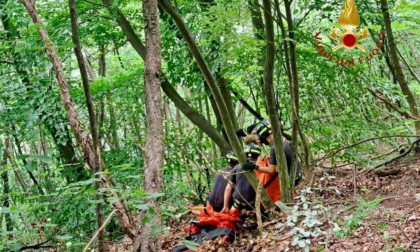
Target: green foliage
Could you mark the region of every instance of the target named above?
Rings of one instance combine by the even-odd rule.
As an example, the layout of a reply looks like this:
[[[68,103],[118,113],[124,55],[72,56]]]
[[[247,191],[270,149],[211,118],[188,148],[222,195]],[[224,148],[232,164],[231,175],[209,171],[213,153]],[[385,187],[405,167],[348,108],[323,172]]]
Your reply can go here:
[[[118,200],[101,189],[96,189],[93,175],[83,178],[84,155],[71,130],[61,99],[54,72],[40,40],[38,30],[40,26],[33,24],[21,3],[9,0],[0,10],[0,15],[6,14],[13,27],[0,26],[0,145],[2,153],[5,140],[10,139],[16,164],[7,163],[4,167],[9,177],[11,205],[0,209],[2,214],[10,213],[14,226],[10,233],[1,228],[0,251],[19,250],[23,244],[31,244],[40,239],[39,228],[44,228],[44,238],[55,238],[50,242],[61,251],[80,251],[96,231],[96,203],[104,203],[106,215],[113,211],[109,204]],[[107,168],[102,172],[111,177],[115,184],[112,189],[126,202],[131,212],[146,211],[145,223],[161,212],[163,226],[153,226],[154,235],[167,232],[168,219],[183,215],[188,204],[204,203],[210,189],[214,171],[226,165],[214,144],[179,112],[172,102],[165,97],[165,163],[163,169],[163,194],[148,195],[143,188],[144,182],[146,115],[143,81],[144,63],[129,43],[114,19],[117,7],[126,16],[138,36],[144,43],[142,10],[139,1],[117,0],[110,11],[92,1],[77,1],[80,39],[89,65],[96,76],[90,76],[90,90],[93,96],[97,120],[100,126],[101,150]],[[337,66],[335,59],[366,58],[377,43],[371,38],[377,38],[379,32],[384,30],[382,14],[374,0],[355,0],[362,20],[360,27],[371,28],[370,38],[361,42],[369,51],[341,50],[334,52],[335,60],[329,61],[317,52],[315,33],[320,30],[324,48],[331,53],[334,42],[328,36],[330,29],[338,26],[337,19],[343,5],[335,1],[305,0],[292,4],[299,84],[301,129],[308,138],[310,151],[314,159],[331,154],[340,148],[371,137],[396,134],[408,135],[413,133],[413,120],[407,120],[372,96],[366,88],[381,94],[403,111],[409,111],[405,97],[392,78],[384,54],[380,53],[370,61],[350,67]],[[213,73],[225,79],[229,90],[236,92],[265,117],[265,102],[261,82],[264,67],[265,41],[256,39],[247,1],[182,1],[176,1],[178,10],[192,33]],[[172,19],[166,13],[160,13],[160,29],[162,36],[163,75],[192,108],[221,132],[223,126],[218,123],[209,98],[210,94],[196,63]],[[67,1],[37,0],[36,4],[47,30],[57,47],[70,87],[70,92],[84,132],[89,132],[89,121],[79,72],[73,52]],[[418,75],[419,9],[414,0],[389,1],[394,33],[400,53]],[[383,161],[371,158],[411,140],[390,138],[366,143],[346,149],[332,157],[332,165],[354,163],[360,166],[371,166]],[[297,206],[288,222],[295,232],[293,245],[307,249],[311,239],[318,231],[320,208],[303,196],[302,203]],[[291,98],[285,67],[286,58],[282,46],[285,39],[276,29],[275,89],[279,112],[286,129],[292,126]],[[341,237],[351,235],[378,202],[359,199],[359,207],[337,227],[336,236]],[[240,125],[254,122],[255,118],[245,111],[234,97],[235,109]],[[106,227],[110,240],[119,239],[123,234],[115,217]],[[403,65],[409,87],[416,96],[420,96],[420,86]],[[98,76],[100,46],[104,46],[106,63],[106,76]],[[151,198],[158,198],[161,202],[160,209],[151,209],[146,200]],[[37,187],[29,176],[28,170],[34,175],[45,194],[41,196]],[[23,178],[24,189],[15,177],[16,172]],[[97,193],[107,195],[104,200],[97,200]],[[192,248],[197,244],[186,244]],[[5,188],[2,180],[0,189]]]
[[[360,203],[355,211],[350,215],[344,217],[344,221],[339,226],[335,224],[335,229],[334,227],[335,234],[338,238],[342,238],[352,234],[356,235],[355,230],[362,224],[366,217],[368,213],[376,208],[382,200],[378,197],[371,201],[367,201],[359,197],[355,199]]]
[[[320,204],[309,201],[307,198],[312,193],[311,188],[307,188],[301,191],[300,202],[294,206],[291,215],[288,216],[287,221],[282,227],[291,227],[291,232],[293,233],[292,246],[299,247],[303,249],[303,251],[309,251],[311,243],[311,239],[319,235],[321,231],[319,227],[324,223],[321,219],[321,216],[326,213],[326,209]]]

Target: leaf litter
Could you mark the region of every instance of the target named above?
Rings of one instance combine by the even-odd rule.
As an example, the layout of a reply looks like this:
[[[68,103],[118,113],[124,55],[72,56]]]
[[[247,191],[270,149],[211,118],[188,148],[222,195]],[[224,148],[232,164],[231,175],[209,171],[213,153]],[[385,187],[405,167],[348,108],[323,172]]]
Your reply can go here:
[[[413,160],[407,160],[391,165],[400,167],[400,171],[394,175],[384,176],[358,171],[354,180],[353,167],[343,167],[336,169],[324,169],[316,168],[314,183],[310,189],[305,181],[297,187],[297,192],[304,192],[305,203],[300,202],[299,211],[294,212],[298,217],[295,224],[292,219],[297,219],[277,211],[270,214],[271,220],[264,220],[264,232],[260,235],[252,217],[242,218],[244,222],[239,224],[233,243],[227,244],[221,239],[205,241],[198,251],[235,252],[310,251],[420,251],[420,157]],[[185,242],[186,235],[183,229],[196,217],[192,214],[186,214],[179,218],[170,220],[170,226],[166,235],[162,237],[163,251],[170,251],[177,245]],[[122,251],[115,245],[108,251]],[[124,249],[130,249],[125,245]]]

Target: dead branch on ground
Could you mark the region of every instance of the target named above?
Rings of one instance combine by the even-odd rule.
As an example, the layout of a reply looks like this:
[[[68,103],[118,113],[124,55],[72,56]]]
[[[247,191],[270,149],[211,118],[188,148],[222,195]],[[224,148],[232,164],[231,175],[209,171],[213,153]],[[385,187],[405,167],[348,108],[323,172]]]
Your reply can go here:
[[[410,148],[406,150],[406,151],[399,155],[393,158],[392,159],[380,164],[376,166],[371,169],[367,170],[367,172],[370,172],[374,170],[383,166],[385,166],[399,159],[408,155],[413,149],[416,144],[420,143],[420,138],[418,138],[418,139],[414,141],[410,144]]]
[[[389,135],[391,136],[386,136],[374,137],[362,140],[350,145],[342,147],[335,151],[331,154],[328,154],[318,159],[311,161],[314,162],[318,162],[320,161],[334,156],[340,152],[346,149],[351,148],[366,142],[380,139],[389,138],[407,137],[411,137],[420,138],[420,136],[416,135]]]

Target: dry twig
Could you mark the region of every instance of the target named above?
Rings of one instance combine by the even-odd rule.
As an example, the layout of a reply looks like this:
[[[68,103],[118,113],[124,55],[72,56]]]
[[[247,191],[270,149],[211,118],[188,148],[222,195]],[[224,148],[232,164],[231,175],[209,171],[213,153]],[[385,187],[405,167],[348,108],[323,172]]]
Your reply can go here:
[[[101,232],[111,219],[114,214],[115,214],[116,210],[115,208],[110,214],[102,225],[97,231],[90,241],[85,247],[83,250],[83,252],[86,252],[91,245],[97,237],[100,232]]]

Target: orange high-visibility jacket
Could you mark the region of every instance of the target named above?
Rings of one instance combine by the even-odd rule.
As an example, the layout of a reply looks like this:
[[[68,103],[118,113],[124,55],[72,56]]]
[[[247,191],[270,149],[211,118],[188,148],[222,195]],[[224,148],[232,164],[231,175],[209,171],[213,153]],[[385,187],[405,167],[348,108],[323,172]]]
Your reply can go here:
[[[270,197],[273,203],[281,200],[280,183],[280,182],[277,171],[271,174],[265,173],[258,170],[254,171],[260,182],[262,186],[266,187],[265,189]],[[262,166],[268,166],[269,164],[270,157],[268,156],[263,159],[258,160],[255,165]],[[273,177],[271,176],[275,176],[277,177],[273,180],[271,182],[268,186],[266,185],[268,181]]]

